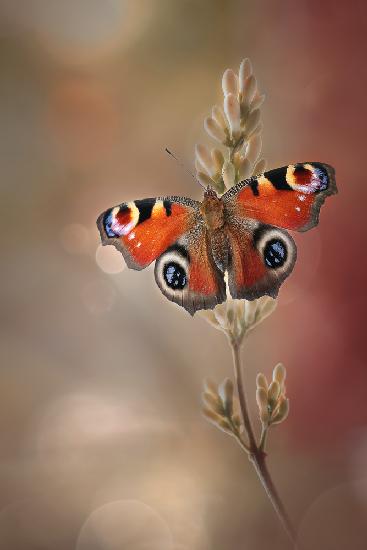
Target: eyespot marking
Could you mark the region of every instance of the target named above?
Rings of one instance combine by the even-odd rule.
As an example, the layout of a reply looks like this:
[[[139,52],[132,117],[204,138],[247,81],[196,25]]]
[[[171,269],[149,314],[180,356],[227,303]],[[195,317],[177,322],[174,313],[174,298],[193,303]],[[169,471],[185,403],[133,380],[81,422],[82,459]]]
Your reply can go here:
[[[319,181],[319,191],[323,191],[329,188],[329,177],[327,172],[321,163],[314,163],[313,166],[314,171]]]
[[[287,252],[287,248],[284,242],[279,239],[272,239],[266,243],[263,253],[265,262],[268,267],[272,269],[278,268],[283,266],[287,260],[288,253]]]
[[[168,287],[172,288],[174,290],[182,290],[186,286],[187,282],[186,272],[182,266],[175,262],[170,262],[165,264],[163,270],[163,275],[166,283]]]
[[[109,238],[120,237],[124,232],[124,228],[128,225],[131,220],[132,214],[130,207],[126,203],[120,207],[116,207],[112,208],[106,212],[103,221],[103,226],[106,233]]]
[[[306,163],[302,164],[289,165],[287,169],[287,180],[291,188],[306,194],[317,193],[327,190],[329,187],[329,177],[327,172],[321,163]]]
[[[112,209],[111,209],[106,212],[104,217],[103,220],[103,226],[107,236],[111,238],[115,237],[116,235],[112,228],[113,219],[112,218]]]
[[[181,296],[186,290],[186,288],[189,284],[189,264],[190,262],[188,253],[184,246],[177,243],[170,247],[157,259],[155,267],[155,275],[158,286],[166,296]]]

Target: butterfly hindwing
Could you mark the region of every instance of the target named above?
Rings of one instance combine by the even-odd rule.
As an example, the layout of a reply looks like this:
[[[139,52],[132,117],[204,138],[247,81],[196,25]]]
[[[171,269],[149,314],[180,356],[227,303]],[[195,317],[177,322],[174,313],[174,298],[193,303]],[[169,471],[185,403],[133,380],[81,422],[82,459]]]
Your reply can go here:
[[[112,244],[122,253],[128,267],[137,270],[144,269],[185,233],[197,224],[199,203],[190,199],[179,197],[160,197],[133,201],[116,206],[107,210],[100,215],[97,222],[103,245]]]
[[[155,265],[155,275],[156,281],[163,294],[170,300],[184,307],[192,316],[198,309],[212,309],[216,305],[226,300],[226,290],[223,273],[219,271],[213,261],[205,229],[200,223],[160,256]]]
[[[284,230],[257,222],[253,220],[233,220],[228,225],[227,234],[230,250],[230,261],[228,269],[228,285],[232,298],[254,300],[266,294],[276,299],[280,285],[291,272],[295,264],[297,253],[296,246],[290,235]]]
[[[229,211],[238,216],[253,219],[263,223],[291,230],[306,231],[318,224],[319,212],[326,197],[336,193],[335,174],[334,169],[328,165],[314,162],[290,165],[269,171],[261,175],[239,183],[229,190],[223,197]]]

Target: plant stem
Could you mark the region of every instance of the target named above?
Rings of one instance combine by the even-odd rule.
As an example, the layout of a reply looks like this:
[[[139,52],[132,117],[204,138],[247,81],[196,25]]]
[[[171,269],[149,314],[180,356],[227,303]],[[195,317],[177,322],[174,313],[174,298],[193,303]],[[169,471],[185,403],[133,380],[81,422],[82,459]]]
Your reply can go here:
[[[237,386],[240,405],[242,415],[245,429],[248,436],[250,450],[251,454],[254,450],[257,450],[257,446],[255,437],[247,407],[246,396],[244,386],[243,374],[242,372],[240,354],[240,344],[234,341],[231,341],[232,352],[235,372],[235,378]]]
[[[258,446],[261,451],[265,452],[265,448],[267,435],[268,431],[268,427],[263,425],[259,444]]]
[[[229,340],[232,350],[235,374],[240,405],[244,426],[248,437],[249,447],[248,455],[271,503],[286,533],[293,544],[295,549],[297,548],[296,533],[287,513],[283,503],[272,480],[271,476],[266,463],[266,454],[261,447],[257,445],[252,425],[247,406],[243,373],[240,355],[240,342],[233,340]]]

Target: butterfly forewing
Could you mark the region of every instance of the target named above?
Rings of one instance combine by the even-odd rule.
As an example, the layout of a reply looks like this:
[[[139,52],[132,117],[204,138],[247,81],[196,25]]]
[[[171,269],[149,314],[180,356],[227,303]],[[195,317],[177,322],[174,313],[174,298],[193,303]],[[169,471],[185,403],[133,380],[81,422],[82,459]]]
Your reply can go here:
[[[239,183],[229,190],[223,197],[228,209],[238,216],[252,219],[281,228],[300,231],[305,231],[317,225],[319,217],[319,211],[326,197],[337,192],[335,181],[335,170],[330,166],[322,163],[311,162],[291,165],[275,169]]]
[[[101,214],[97,221],[103,245],[112,244],[122,253],[129,268],[140,270],[145,268],[158,257],[183,234],[196,225],[200,204],[195,201],[181,197],[163,197],[159,198],[150,198],[128,202],[111,208]]]

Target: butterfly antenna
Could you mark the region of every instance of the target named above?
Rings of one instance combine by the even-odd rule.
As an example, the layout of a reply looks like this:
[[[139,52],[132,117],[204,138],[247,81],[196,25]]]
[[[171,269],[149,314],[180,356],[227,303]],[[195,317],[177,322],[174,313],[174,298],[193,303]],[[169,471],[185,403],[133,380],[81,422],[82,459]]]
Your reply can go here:
[[[165,151],[177,161],[180,167],[184,169],[202,188],[206,189],[206,188],[195,176],[185,165],[178,157],[167,148],[165,148]]]

